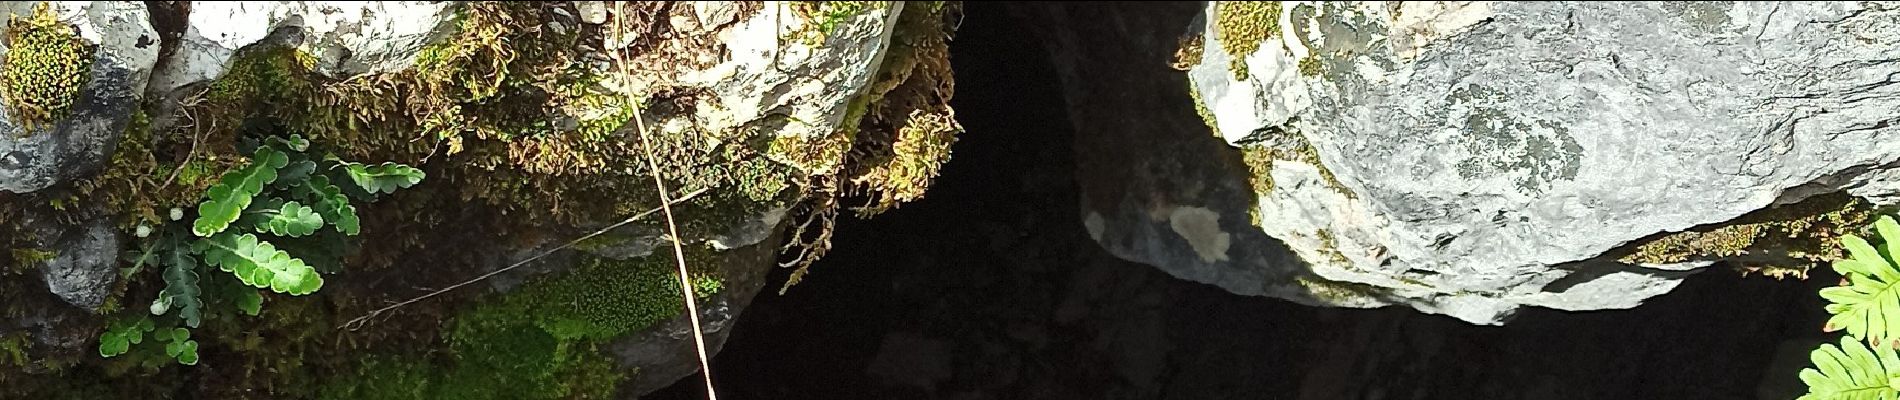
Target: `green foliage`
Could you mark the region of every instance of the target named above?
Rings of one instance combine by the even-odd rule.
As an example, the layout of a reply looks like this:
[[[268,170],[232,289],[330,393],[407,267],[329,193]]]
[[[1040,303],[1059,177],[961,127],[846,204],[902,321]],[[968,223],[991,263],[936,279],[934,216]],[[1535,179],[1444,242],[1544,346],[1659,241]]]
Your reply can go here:
[[[1872,351],[1852,337],[1843,337],[1839,347],[1831,344],[1824,344],[1810,354],[1815,367],[1803,369],[1798,376],[1811,388],[1808,394],[1798,400],[1837,400],[1892,399],[1900,398],[1900,358],[1891,346],[1875,346]]]
[[[200,297],[199,277],[196,271],[198,263],[193,257],[188,246],[172,240],[170,251],[165,252],[166,259],[160,261],[167,265],[163,276],[167,284],[152,308],[152,313],[156,315],[165,314],[167,310],[176,307],[179,311],[179,316],[187,327],[196,328],[200,326],[202,318],[202,301]]]
[[[214,185],[208,191],[206,200],[198,208],[199,215],[193,226],[193,233],[201,237],[208,237],[225,230],[232,222],[237,220],[243,210],[251,205],[254,197],[261,193],[265,185],[277,180],[277,170],[288,163],[288,156],[269,147],[263,147],[258,149],[250,165],[227,173]]]
[[[1883,216],[1874,225],[1885,243],[1882,249],[1877,249],[1865,240],[1855,235],[1847,235],[1840,241],[1853,258],[1834,261],[1833,266],[1847,281],[1849,285],[1822,289],[1819,294],[1831,302],[1825,309],[1834,316],[1828,321],[1826,329],[1830,331],[1845,329],[1851,336],[1865,338],[1874,343],[1900,335],[1900,290],[1895,290],[1894,283],[1900,283],[1900,273],[1892,259],[1892,254],[1900,254],[1900,226],[1890,217]]]
[[[0,69],[0,100],[4,100],[10,114],[29,129],[65,117],[79,92],[89,80],[94,47],[77,36],[74,27],[61,21],[46,2],[35,7],[31,16],[10,18],[6,27],[4,37],[8,50]]]
[[[343,163],[342,167],[354,184],[365,192],[386,194],[391,193],[399,189],[411,187],[422,180],[426,174],[421,170],[401,164],[387,163],[372,166],[356,163]]]
[[[359,235],[360,231],[360,221],[356,213],[354,206],[350,204],[347,196],[336,186],[331,183],[326,176],[311,176],[307,184],[294,188],[300,197],[308,199],[315,199],[316,206],[315,211],[322,219],[331,223],[336,232],[351,236]]]
[[[1801,370],[1799,377],[1810,389],[1800,400],[1900,399],[1900,356],[1896,356],[1894,348],[1900,346],[1900,293],[1893,285],[1900,282],[1900,263],[1895,263],[1895,255],[1900,255],[1900,225],[1890,216],[1880,216],[1873,226],[1884,243],[1878,248],[1859,236],[1847,234],[1840,241],[1850,258],[1834,261],[1833,268],[1843,276],[1844,285],[1822,289],[1819,294],[1830,302],[1825,309],[1833,315],[1823,329],[1827,331],[1847,330],[1839,346],[1824,344],[1810,353],[1814,367]],[[1872,344],[1872,350],[1863,345],[1863,341]]]
[[[140,317],[136,319],[117,319],[109,323],[107,330],[101,337],[99,352],[103,357],[111,357],[122,354],[128,351],[131,345],[141,343],[146,332],[154,330],[154,325],[150,318]]]
[[[209,246],[204,249],[207,261],[218,266],[221,270],[235,274],[245,284],[260,288],[268,288],[275,292],[296,295],[312,294],[322,286],[322,279],[312,267],[267,242],[260,241],[255,234],[236,235],[224,233],[203,242]]]
[[[610,339],[679,316],[683,309],[677,274],[670,266],[671,257],[657,254],[644,259],[623,261],[600,258],[588,259],[567,274],[524,287],[522,293],[512,299],[527,309],[537,325],[559,339]],[[701,298],[718,290],[721,285],[718,281],[700,276],[694,287]]]
[[[312,209],[295,201],[291,201],[282,205],[280,209],[265,211],[267,217],[258,221],[255,228],[258,232],[267,232],[273,235],[282,236],[298,237],[310,235],[323,226],[324,222],[323,218]]]
[[[198,343],[190,338],[190,331],[184,328],[175,328],[168,331],[160,331],[155,335],[159,340],[167,343],[165,347],[166,354],[184,365],[196,365],[198,360]]]
[[[324,286],[320,266],[329,271],[339,270],[345,237],[359,234],[360,222],[344,188],[331,183],[333,178],[347,180],[367,198],[415,185],[424,177],[420,170],[393,163],[371,166],[341,161],[329,154],[317,161],[307,153],[312,143],[298,135],[245,142],[239,149],[251,153],[249,163],[230,170],[209,187],[194,219],[187,223],[181,212],[174,212],[170,222],[157,228],[143,252],[132,257],[135,266],[124,271],[131,277],[146,263],[163,264],[165,286],[148,309],[154,317],[174,316],[181,328],[159,331],[158,340],[166,343],[165,354],[187,365],[196,365],[199,345],[184,328],[198,328],[206,318],[206,304],[228,304],[244,315],[260,315],[263,299],[257,288],[297,296],[312,294]],[[110,357],[122,354],[141,340],[124,329],[114,329],[101,337],[101,355]],[[203,273],[213,266],[230,275],[214,274],[220,279],[207,286]],[[152,321],[144,318],[145,331],[151,331]]]

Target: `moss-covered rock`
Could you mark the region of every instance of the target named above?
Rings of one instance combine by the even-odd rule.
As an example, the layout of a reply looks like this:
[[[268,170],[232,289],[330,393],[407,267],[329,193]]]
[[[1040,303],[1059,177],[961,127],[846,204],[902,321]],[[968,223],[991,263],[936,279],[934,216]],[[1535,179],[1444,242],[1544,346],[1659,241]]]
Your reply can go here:
[[[13,119],[29,131],[40,125],[66,118],[76,97],[89,78],[95,46],[77,37],[77,32],[72,26],[60,21],[47,4],[43,3],[34,8],[31,16],[11,15],[0,39],[5,41],[7,50],[0,64],[0,104],[4,104]]]

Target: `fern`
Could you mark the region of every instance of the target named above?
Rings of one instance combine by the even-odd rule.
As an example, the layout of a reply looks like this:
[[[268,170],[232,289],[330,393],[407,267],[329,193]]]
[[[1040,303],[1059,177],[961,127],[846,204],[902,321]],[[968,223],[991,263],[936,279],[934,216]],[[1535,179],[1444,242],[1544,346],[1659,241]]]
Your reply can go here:
[[[373,165],[344,162],[329,154],[319,160],[306,153],[312,144],[298,135],[285,138],[243,139],[238,150],[250,153],[251,162],[225,173],[208,190],[195,218],[186,224],[182,210],[174,210],[170,222],[156,229],[145,228],[139,236],[155,233],[142,252],[127,258],[135,265],[126,272],[128,279],[144,264],[162,265],[165,284],[148,309],[154,317],[177,316],[166,324],[177,328],[158,330],[152,335],[164,345],[165,354],[188,366],[198,363],[199,342],[191,339],[189,328],[198,328],[207,318],[207,304],[226,305],[252,317],[260,314],[264,300],[258,288],[296,296],[312,294],[323,286],[322,272],[339,272],[347,236],[359,235],[361,226],[352,197],[372,201],[376,194],[386,194],[418,184],[425,175],[420,169],[393,163]],[[100,352],[105,358],[123,354],[156,328],[150,317],[115,320],[100,339]],[[214,266],[235,278],[200,275],[201,266]]]
[[[161,331],[156,336],[161,342],[168,342],[165,349],[167,355],[177,360],[180,364],[189,365],[196,365],[198,361],[198,343],[190,338],[190,331],[183,328],[175,328],[169,331]]]
[[[1833,268],[1845,278],[1849,285],[1822,289],[1820,295],[1831,302],[1825,309],[1832,315],[1824,329],[1829,332],[1844,329],[1852,336],[1866,339],[1871,343],[1900,337],[1900,289],[1894,286],[1900,282],[1900,273],[1891,257],[1900,251],[1900,225],[1891,217],[1883,216],[1874,224],[1884,243],[1884,252],[1858,236],[1848,235],[1841,239],[1852,258],[1833,262]]]
[[[288,156],[269,147],[261,147],[253,157],[252,163],[245,167],[227,173],[220,178],[220,182],[212,186],[207,193],[207,200],[198,207],[199,216],[193,225],[193,233],[201,237],[209,237],[226,229],[267,185],[277,179],[277,170],[288,163]]]
[[[101,335],[99,351],[103,357],[113,357],[127,352],[132,344],[141,344],[145,332],[149,332],[155,329],[152,321],[148,318],[141,317],[135,320],[127,319],[118,319],[111,322],[108,326],[108,331]]]
[[[323,283],[322,279],[312,267],[250,234],[237,235],[226,233],[212,238],[207,244],[206,257],[208,261],[219,266],[222,270],[233,273],[244,283],[259,288],[267,288],[275,292],[296,295],[304,295],[312,293],[319,289]]]
[[[1871,351],[1853,337],[1843,337],[1839,347],[1827,343],[1810,353],[1815,367],[1802,370],[1798,375],[1810,388],[1809,393],[1797,400],[1835,400],[1890,399],[1900,398],[1900,358],[1891,346],[1877,346]]]
[[[200,296],[199,277],[196,271],[198,263],[191,255],[187,246],[180,244],[173,244],[171,251],[166,252],[163,262],[168,265],[163,275],[167,285],[161,292],[151,311],[156,315],[165,314],[168,309],[175,307],[179,310],[179,316],[186,326],[196,328],[200,326],[202,317],[202,301]]]
[[[241,313],[251,316],[258,316],[261,312],[261,308],[263,299],[260,293],[256,290],[247,286],[235,285],[227,285],[227,295]]]
[[[328,221],[336,231],[345,235],[354,236],[360,234],[360,223],[354,207],[341,189],[331,183],[327,177],[318,175],[310,177],[306,185],[299,187],[300,195],[307,199],[314,200],[316,205],[315,210],[324,220]]]
[[[266,232],[273,235],[295,237],[310,235],[323,226],[325,220],[311,208],[294,201],[282,204],[278,210],[270,210],[265,212],[266,218],[258,221],[254,227],[257,232]]]
[[[385,163],[373,166],[357,163],[341,163],[342,167],[353,183],[367,193],[374,194],[380,193],[385,194],[392,193],[396,190],[413,186],[422,180],[426,174],[419,169],[396,163]]]

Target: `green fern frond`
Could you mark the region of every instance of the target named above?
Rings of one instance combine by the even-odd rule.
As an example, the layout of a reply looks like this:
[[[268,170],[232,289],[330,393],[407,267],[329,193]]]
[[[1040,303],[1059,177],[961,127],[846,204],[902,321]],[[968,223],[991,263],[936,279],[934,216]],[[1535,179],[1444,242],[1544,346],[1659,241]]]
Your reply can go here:
[[[357,163],[341,163],[344,170],[351,179],[353,183],[365,191],[372,194],[389,194],[399,189],[411,187],[425,178],[426,174],[419,169],[405,165],[394,163],[385,163],[378,165],[368,165]]]
[[[1845,329],[1852,336],[1866,339],[1870,343],[1879,343],[1887,339],[1900,339],[1900,288],[1894,285],[1900,282],[1900,271],[1891,257],[1900,249],[1900,226],[1890,216],[1882,216],[1874,226],[1883,239],[1887,251],[1883,252],[1858,236],[1848,235],[1842,238],[1842,244],[1853,258],[1835,261],[1832,267],[1848,281],[1846,286],[1826,288],[1820,291],[1820,295],[1832,303],[1825,307],[1832,316],[1824,329],[1831,331]]]
[[[141,343],[145,333],[155,329],[153,322],[149,318],[141,317],[135,320],[131,319],[117,319],[109,323],[107,332],[101,335],[99,351],[103,357],[111,357],[123,354],[128,351],[131,345]]]
[[[317,169],[317,163],[306,159],[302,159],[301,155],[292,152],[289,162],[278,171],[278,177],[271,187],[280,189],[297,187],[305,183]]]
[[[277,170],[288,164],[288,157],[284,154],[268,147],[261,147],[253,157],[252,163],[244,167],[227,173],[220,178],[220,182],[212,186],[207,193],[207,200],[198,207],[199,214],[193,225],[193,233],[201,237],[208,237],[223,231],[249,206],[255,196],[261,192],[266,184],[273,182],[277,177]]]
[[[158,301],[162,302],[170,308],[175,306],[179,311],[179,316],[188,327],[199,328],[202,317],[202,302],[200,294],[199,277],[195,270],[198,263],[190,254],[189,249],[182,245],[174,245],[172,251],[167,251],[163,262],[168,265],[163,275],[167,285],[161,292]],[[158,307],[154,306],[154,314],[164,314]]]
[[[218,265],[222,270],[233,273],[244,283],[259,288],[268,288],[275,292],[296,295],[304,295],[312,293],[319,289],[324,282],[315,269],[251,234],[238,235],[226,233],[211,238],[206,255],[207,260]]]
[[[250,316],[258,316],[261,312],[261,308],[263,300],[262,296],[258,291],[248,287],[233,285],[228,285],[228,296],[236,306],[241,313]]]
[[[279,209],[268,212],[268,217],[257,221],[254,229],[259,232],[267,232],[275,236],[297,237],[309,235],[315,232],[322,227],[325,221],[316,211],[295,201],[291,201],[281,205]]]
[[[1900,398],[1900,358],[1891,346],[1877,346],[1871,351],[1853,337],[1843,337],[1839,346],[1825,344],[1810,353],[1815,367],[1802,370],[1798,375],[1809,388],[1809,393],[1797,400],[1838,400],[1893,399]]]
[[[354,236],[360,233],[360,223],[354,206],[350,204],[348,197],[326,177],[321,175],[310,176],[306,185],[299,186],[299,195],[307,199],[314,201],[316,213],[331,224],[336,231],[350,236]]]

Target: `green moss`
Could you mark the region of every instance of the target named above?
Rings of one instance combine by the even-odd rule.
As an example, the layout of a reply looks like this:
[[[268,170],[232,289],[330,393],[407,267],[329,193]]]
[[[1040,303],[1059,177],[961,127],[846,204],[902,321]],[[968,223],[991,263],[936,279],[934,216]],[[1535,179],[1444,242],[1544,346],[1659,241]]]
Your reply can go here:
[[[1316,277],[1302,277],[1294,279],[1315,298],[1334,303],[1346,303],[1370,299],[1374,299],[1387,293],[1386,289],[1362,283],[1337,281]]]
[[[89,80],[94,47],[75,35],[75,28],[60,21],[50,9],[50,3],[42,3],[35,7],[32,15],[27,17],[15,16],[10,18],[4,35],[8,48],[3,65],[0,65],[0,96],[11,115],[29,130],[33,128],[65,117],[80,90]]]
[[[433,382],[441,379],[439,367],[412,359],[377,356],[369,356],[359,361],[359,365],[346,376],[335,377],[322,385],[316,398],[327,400],[411,400],[427,399],[432,394]]]
[[[9,272],[18,273],[32,269],[58,256],[58,252],[39,248],[16,248],[11,250],[12,264],[15,270]]]
[[[1316,150],[1303,135],[1280,128],[1276,128],[1257,134],[1240,145],[1244,164],[1248,166],[1254,191],[1261,196],[1265,196],[1274,190],[1274,184],[1271,174],[1273,164],[1278,161],[1290,161],[1304,163],[1316,167],[1321,177],[1331,189],[1351,199],[1357,199],[1356,193],[1342,183],[1321,160]],[[1284,147],[1269,146],[1263,143],[1277,143]]]
[[[1207,106],[1198,89],[1192,82],[1191,77],[1188,87],[1188,92],[1197,114],[1210,130],[1214,137],[1219,138],[1224,138],[1219,129],[1214,115]]]
[[[793,11],[807,21],[805,27],[795,33],[796,37],[810,45],[818,45],[835,32],[836,28],[847,22],[852,18],[869,11],[886,7],[889,3],[882,1],[800,1],[791,3]],[[934,2],[936,7],[925,7],[929,9],[940,9],[943,2]]]
[[[1326,229],[1321,229],[1316,232],[1316,236],[1319,241],[1319,247],[1317,250],[1328,258],[1328,260],[1336,264],[1347,264],[1349,261],[1342,252],[1337,249],[1337,241],[1330,231]]]
[[[447,336],[449,360],[435,363],[425,355],[372,358],[353,367],[350,377],[324,386],[321,393],[325,399],[554,399],[611,397],[626,373],[597,348],[603,343],[676,317],[684,310],[671,258],[662,251],[644,258],[624,261],[585,257],[573,269],[535,281],[510,293],[482,303],[455,317]],[[707,249],[695,248],[689,252],[689,264],[710,267],[724,261]],[[722,289],[723,281],[699,275],[692,281],[696,293],[705,297]]]
[[[29,366],[30,359],[28,356],[27,351],[30,345],[30,338],[22,334],[12,334],[10,335],[0,335],[0,366],[25,367]]]
[[[1836,245],[1839,238],[1871,223],[1878,213],[1874,205],[1843,192],[1815,197],[1795,203],[1749,213],[1729,223],[1696,227],[1687,231],[1646,239],[1618,260],[1628,263],[1673,263],[1697,260],[1776,254],[1784,255],[1792,259],[1822,262],[1846,257]]]
[[[1298,66],[1301,75],[1309,77],[1316,77],[1321,75],[1323,71],[1320,60],[1316,57],[1309,56],[1300,60]]]
[[[1246,79],[1248,75],[1244,59],[1258,50],[1263,42],[1280,35],[1279,20],[1283,9],[1279,2],[1223,1],[1216,4],[1216,38],[1232,60],[1230,67],[1237,79]]]
[[[671,258],[663,251],[645,258],[623,261],[600,258],[590,258],[562,276],[525,287],[520,293],[511,296],[540,327],[556,337],[564,340],[587,339],[605,340],[648,327],[680,315],[684,307]],[[706,265],[702,258],[688,265]],[[701,298],[712,293],[700,293]]]

